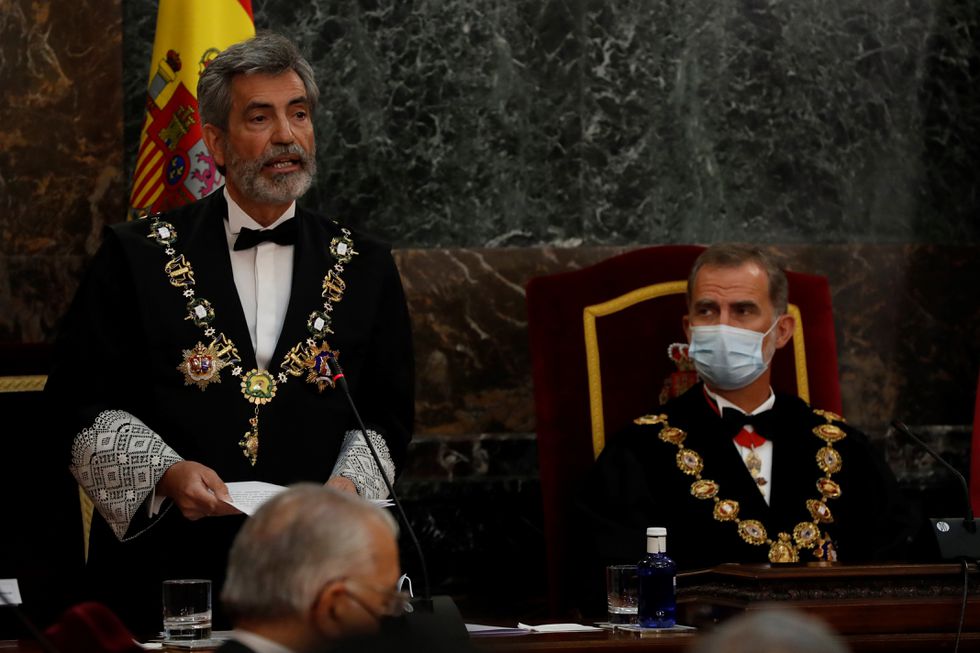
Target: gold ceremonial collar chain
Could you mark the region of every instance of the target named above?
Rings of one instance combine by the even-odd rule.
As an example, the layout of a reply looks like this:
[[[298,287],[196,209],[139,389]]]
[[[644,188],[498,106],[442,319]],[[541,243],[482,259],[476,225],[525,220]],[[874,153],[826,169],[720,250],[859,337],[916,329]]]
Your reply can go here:
[[[702,478],[703,460],[699,453],[682,445],[688,434],[683,430],[669,425],[667,414],[647,415],[635,419],[634,423],[641,425],[663,424],[658,437],[663,441],[677,446],[676,465],[681,472],[696,479],[690,486],[690,494],[699,500],[713,500],[713,518],[718,521],[734,523],[741,538],[749,544],[769,547],[768,559],[774,563],[799,562],[800,549],[808,549],[816,559],[834,559],[836,554],[830,537],[820,531],[820,524],[833,523],[833,517],[826,501],[841,497],[841,488],[831,477],[842,468],[842,458],[832,444],[846,437],[846,433],[832,422],[844,422],[843,418],[831,412],[814,409],[814,413],[824,418],[828,422],[812,429],[813,434],[826,443],[817,453],[815,462],[824,474],[815,484],[820,497],[807,500],[805,504],[812,520],[799,522],[791,533],[779,532],[775,540],[770,538],[764,525],[756,519],[743,520],[739,518],[739,502],[719,497],[720,485],[713,480]]]
[[[161,246],[168,258],[163,268],[170,284],[181,291],[186,301],[187,314],[185,318],[201,328],[208,344],[199,341],[192,349],[183,351],[183,358],[177,369],[184,377],[185,385],[197,385],[203,392],[210,383],[221,383],[220,370],[230,366],[232,376],[241,378],[241,392],[246,401],[254,405],[254,416],[249,420],[250,428],[238,443],[252,467],[257,463],[259,446],[259,408],[275,399],[278,388],[292,377],[305,375],[308,383],[315,384],[320,392],[334,385],[327,361],[341,354],[331,349],[325,338],[334,333],[331,327],[333,307],[342,300],[346,286],[341,276],[345,266],[356,254],[349,229],[341,228],[342,237],[332,238],[329,249],[336,262],[324,277],[322,284],[323,307],[312,312],[306,322],[310,337],[291,348],[279,365],[280,370],[276,376],[264,369],[243,370],[237,349],[231,339],[214,328],[215,311],[210,301],[195,293],[196,282],[193,269],[189,261],[174,249],[178,234],[173,225],[162,220],[159,213],[146,218],[150,225],[148,237]]]

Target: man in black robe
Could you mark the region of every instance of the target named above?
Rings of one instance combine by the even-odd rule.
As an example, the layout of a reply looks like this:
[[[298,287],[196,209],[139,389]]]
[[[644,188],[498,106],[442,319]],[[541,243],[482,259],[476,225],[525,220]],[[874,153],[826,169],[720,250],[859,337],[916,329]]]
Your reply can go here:
[[[707,249],[696,262],[688,283],[688,313],[684,318],[690,353],[702,382],[617,434],[603,451],[582,494],[583,515],[602,564],[635,562],[643,555],[645,527],[667,527],[668,552],[682,570],[711,567],[724,562],[802,562],[820,560],[856,562],[900,557],[916,524],[889,468],[865,436],[835,414],[813,409],[797,397],[772,393],[769,364],[776,349],[788,344],[796,322],[787,312],[787,280],[783,273],[758,249],[735,245],[720,245]]]
[[[409,319],[399,276],[388,246],[295,204],[315,176],[315,145],[311,116],[319,96],[311,67],[288,40],[268,33],[231,47],[210,62],[199,82],[198,97],[205,140],[227,184],[203,200],[167,213],[109,228],[64,322],[47,388],[62,449],[71,452],[71,469],[97,509],[91,528],[88,568],[92,596],[111,605],[137,633],[155,632],[160,626],[160,581],[169,578],[209,577],[220,592],[229,546],[244,518],[228,503],[227,481],[264,481],[282,485],[303,481],[316,481],[375,500],[388,494],[344,396],[333,385],[328,359],[342,361],[350,389],[389,479],[405,453],[414,417],[414,373]],[[216,627],[226,625],[218,611]]]

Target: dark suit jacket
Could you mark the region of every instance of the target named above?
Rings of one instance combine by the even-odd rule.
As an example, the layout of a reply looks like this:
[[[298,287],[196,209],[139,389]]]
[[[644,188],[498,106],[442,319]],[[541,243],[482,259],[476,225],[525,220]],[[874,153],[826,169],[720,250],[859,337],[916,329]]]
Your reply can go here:
[[[694,477],[681,473],[676,464],[677,447],[658,438],[662,425],[633,425],[616,435],[602,453],[580,498],[581,518],[601,564],[637,562],[645,549],[645,527],[662,526],[668,529],[667,550],[682,570],[710,567],[725,562],[768,562],[769,547],[749,544],[741,539],[733,522],[722,522],[712,518],[713,500],[693,497],[690,490]],[[824,474],[817,466],[817,451],[826,444],[811,431],[816,426],[827,422],[796,396],[778,395],[772,411],[773,424],[767,436],[773,440],[771,503],[767,505],[731,441],[734,433],[712,408],[700,384],[653,412],[668,414],[669,423],[688,432],[683,445],[699,453],[703,460],[702,478],[714,480],[720,487],[719,498],[739,501],[739,518],[760,520],[774,541],[780,531],[792,534],[796,523],[812,520],[805,501],[821,497],[815,484]],[[886,463],[862,433],[845,424],[838,424],[847,436],[833,445],[843,460],[842,470],[832,476],[842,489],[840,498],[826,500],[835,521],[822,527],[833,539],[841,561],[850,562],[902,558],[908,539],[919,526]],[[808,551],[801,552],[801,562],[814,560]]]
[[[57,447],[69,452],[74,437],[105,409],[124,410],[140,418],[183,457],[212,467],[224,481],[260,480],[283,485],[303,481],[323,482],[329,477],[345,433],[356,426],[350,408],[339,390],[319,391],[301,377],[292,377],[260,412],[260,448],[257,466],[251,466],[238,447],[254,409],[240,393],[240,382],[227,367],[205,390],[186,385],[178,369],[183,351],[206,339],[201,329],[185,318],[187,298],[166,279],[164,248],[148,237],[150,223],[139,221],[110,226],[64,321],[47,392],[57,407]],[[383,433],[396,465],[400,463],[411,435],[414,412],[414,370],[409,319],[399,275],[387,246],[358,232],[351,235],[358,254],[345,267],[346,292],[333,311],[333,334],[326,339],[339,353],[355,401],[367,426]],[[229,545],[243,518],[229,517],[188,521],[174,508],[147,532],[121,544],[97,514],[93,523],[88,567],[98,587],[97,597],[108,603],[134,628],[159,628],[160,581],[167,578],[213,578],[218,597]],[[257,365],[233,278],[223,222],[228,210],[221,191],[206,198],[164,215],[179,235],[174,247],[194,266],[197,297],[208,298],[215,310],[214,327],[234,341],[246,371]],[[306,324],[311,311],[322,309],[322,279],[335,262],[328,248],[341,229],[323,215],[297,208],[299,237],[295,250],[291,294],[282,332],[270,365],[273,375],[287,350],[310,337]],[[147,525],[134,520],[130,533]]]

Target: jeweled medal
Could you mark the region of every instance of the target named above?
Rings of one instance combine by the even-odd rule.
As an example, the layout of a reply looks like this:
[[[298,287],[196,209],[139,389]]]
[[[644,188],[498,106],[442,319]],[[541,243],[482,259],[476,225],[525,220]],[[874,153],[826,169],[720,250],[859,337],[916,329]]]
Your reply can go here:
[[[243,437],[239,444],[245,456],[253,467],[257,462],[259,446],[259,407],[271,401],[275,396],[277,389],[276,381],[267,370],[253,369],[245,374],[241,383],[241,390],[246,399],[255,406],[255,415],[249,420],[251,428]]]
[[[245,456],[254,468],[257,461],[259,445],[258,422],[258,409],[256,406],[256,414],[249,421],[251,428],[238,443]]]
[[[221,358],[213,343],[207,347],[199,341],[193,349],[183,351],[183,359],[177,369],[184,374],[185,385],[197,385],[203,392],[208,384],[221,382],[219,372],[227,364]]]
[[[772,542],[768,556],[771,563],[794,563],[799,561],[799,555],[797,547],[790,541],[790,536],[786,533],[778,533],[778,541]]]
[[[354,250],[353,242],[350,237],[350,231],[346,229],[342,229],[342,237],[336,237],[331,240],[330,251],[340,264],[345,265],[359,252]]]
[[[306,380],[307,383],[316,384],[319,392],[321,392],[328,387],[333,388],[335,385],[328,363],[329,359],[339,357],[339,352],[332,351],[327,342],[323,341],[318,349],[311,349],[310,354],[310,358],[305,362],[308,369]]]
[[[745,463],[750,474],[753,479],[758,486],[761,487],[767,484],[767,480],[762,475],[762,460],[757,454],[754,447],[751,447],[745,459]]]
[[[251,403],[258,405],[264,405],[273,399],[276,393],[277,389],[275,380],[269,372],[265,370],[253,369],[245,374],[241,383],[241,390],[246,399]]]

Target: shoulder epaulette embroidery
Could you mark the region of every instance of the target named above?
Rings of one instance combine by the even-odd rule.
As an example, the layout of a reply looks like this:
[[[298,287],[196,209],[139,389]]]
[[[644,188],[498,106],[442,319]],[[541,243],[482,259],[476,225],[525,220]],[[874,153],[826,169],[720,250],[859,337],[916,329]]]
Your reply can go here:
[[[647,414],[634,419],[634,424],[639,425],[652,425],[666,423],[668,418],[667,414],[657,414],[659,415]]]
[[[836,421],[837,422],[846,423],[846,419],[839,415],[831,411],[824,410],[820,409],[813,409],[812,412],[817,415],[824,418],[829,423]]]

